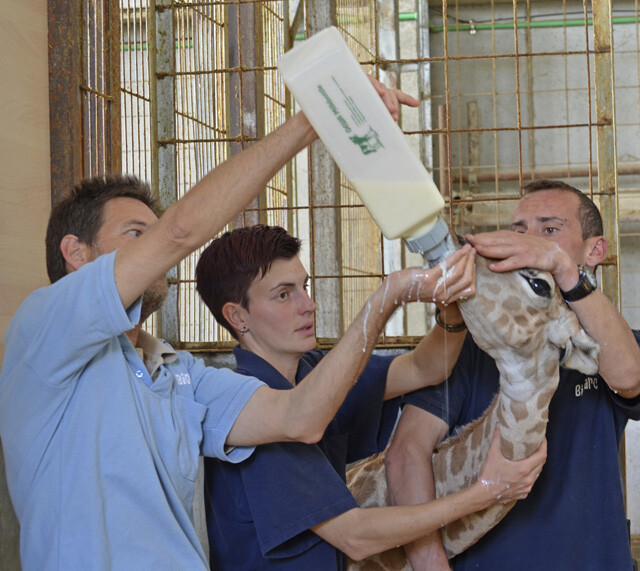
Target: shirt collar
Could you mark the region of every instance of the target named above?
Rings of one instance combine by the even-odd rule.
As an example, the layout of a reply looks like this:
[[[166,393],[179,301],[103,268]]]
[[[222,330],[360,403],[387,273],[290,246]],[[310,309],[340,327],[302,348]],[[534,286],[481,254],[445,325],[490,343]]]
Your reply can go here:
[[[145,331],[140,329],[137,341],[136,350],[142,359],[152,379],[154,379],[161,365],[174,362],[178,357],[177,352],[171,347]]]
[[[288,389],[292,387],[288,380],[269,363],[261,357],[236,345],[233,349],[237,364],[237,372],[255,376],[273,388],[284,389]],[[299,362],[298,369],[296,376],[296,382],[300,382],[313,368],[301,358]]]

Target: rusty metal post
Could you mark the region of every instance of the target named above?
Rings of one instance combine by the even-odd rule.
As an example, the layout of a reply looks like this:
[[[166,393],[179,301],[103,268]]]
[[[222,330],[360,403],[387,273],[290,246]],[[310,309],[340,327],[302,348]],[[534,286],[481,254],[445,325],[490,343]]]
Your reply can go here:
[[[264,71],[256,71],[263,66],[263,52],[261,6],[259,3],[237,3],[227,5],[226,34],[229,72],[228,79],[228,103],[229,135],[233,139],[230,144],[230,155],[241,152],[248,142],[264,136]],[[236,216],[233,221],[233,228],[252,225],[265,221],[258,211],[262,193],[248,205],[248,209],[254,209]]]
[[[467,120],[469,132],[468,139],[469,168],[468,181],[469,190],[472,196],[477,191],[478,185],[478,171],[480,164],[480,136],[478,131],[479,127],[479,111],[477,101],[474,100],[467,103]]]
[[[52,204],[56,203],[64,192],[82,178],[83,169],[82,124],[81,100],[79,86],[82,78],[81,51],[82,42],[81,27],[81,0],[49,0],[48,5],[49,86],[51,174],[51,188]]]
[[[616,159],[614,94],[611,7],[610,0],[592,0],[593,18],[595,85],[596,101],[598,185],[598,190],[601,194],[600,199],[600,208],[603,218],[605,235],[609,246],[606,260],[602,267],[602,289],[616,307],[620,308],[619,246]]]
[[[148,37],[150,45],[149,53],[151,108],[152,182],[162,208],[168,208],[177,198],[176,167],[175,116],[175,42],[173,4],[172,0],[151,0]],[[178,315],[178,270],[175,266],[167,274],[169,282],[169,294],[166,302],[157,314],[159,336],[173,344],[179,343]]]
[[[109,147],[107,151],[111,172],[120,173],[122,169],[121,106],[121,33],[120,0],[108,0],[108,15],[106,20],[107,52],[108,67],[107,91],[110,96],[108,123],[109,140],[108,141]]]
[[[438,105],[438,129],[440,133],[438,140],[439,146],[439,190],[448,203],[451,193],[451,184],[449,158],[449,154],[448,150],[449,146],[448,114],[446,105]],[[449,209],[445,206],[445,212]]]
[[[121,171],[120,111],[120,24],[118,0],[101,0],[97,1],[83,0],[81,19],[77,22],[78,28],[74,30],[78,40],[83,41],[80,51],[82,75],[77,86],[80,91],[80,97],[83,159],[82,177]]]
[[[283,30],[285,32],[284,53],[293,47],[298,27],[302,21],[304,0],[300,0],[297,8],[295,12],[293,22],[290,21],[290,15],[289,0],[285,0],[283,5],[284,9]],[[285,167],[285,177],[287,204],[292,205],[297,205],[297,184],[294,180],[295,165],[295,161],[290,161]],[[290,118],[293,114],[293,99],[289,91],[285,89],[283,102],[285,110],[285,118]],[[294,214],[294,209],[292,208],[287,210],[286,217],[287,228],[294,229],[297,218]],[[295,18],[299,18],[297,22]]]
[[[610,0],[595,0],[592,2],[594,33],[594,60],[595,76],[597,139],[598,189],[601,194],[600,201],[600,208],[605,225],[605,235],[609,244],[607,259],[603,269],[603,290],[616,306],[619,307],[619,288],[618,255],[619,246],[618,225],[617,181],[616,168],[615,118],[614,97],[611,9]]]
[[[398,31],[398,18],[396,2],[392,0],[376,0],[377,56],[380,68],[379,73],[379,79],[389,87],[400,88],[400,76],[401,66],[398,62],[399,58]],[[389,240],[383,237],[382,241],[381,256],[383,264],[383,271],[387,275],[402,268],[404,261],[404,247],[401,240]],[[385,325],[385,334],[391,336],[401,335],[407,330],[408,312],[411,310],[407,307],[401,311],[395,312]],[[421,308],[420,304],[410,304],[412,313]]]
[[[380,60],[380,79],[392,87],[398,87],[400,80],[400,70],[398,40],[398,17],[395,2],[387,0],[377,0],[376,3],[377,26],[377,55]]]
[[[313,275],[317,276],[313,283],[315,300],[320,309],[316,314],[316,330],[319,337],[339,338],[343,331],[343,312],[342,287],[340,278],[342,267],[341,217],[339,208],[334,207],[340,204],[340,171],[321,141],[316,141],[311,147],[309,172],[311,191],[311,226]],[[336,0],[307,0],[307,32],[312,35],[328,27],[336,24]],[[333,276],[328,279],[321,276]]]
[[[286,50],[293,46],[297,33],[302,21],[304,14],[304,8],[305,0],[298,0],[298,2],[291,25],[286,27],[285,29],[288,29],[287,39],[287,43]],[[287,3],[286,13],[289,14],[288,4],[288,0],[287,0],[286,5]],[[288,22],[288,15],[287,20]]]
[[[608,249],[605,261],[602,265],[602,290],[619,311],[621,307],[619,261],[619,250],[617,178],[617,167],[615,121],[614,73],[613,58],[613,32],[611,16],[612,0],[592,0],[594,44],[594,59],[596,102],[598,185],[600,196],[600,209],[603,219],[605,237],[608,243]],[[619,456],[619,463],[623,485],[623,493],[626,501],[626,448],[623,436]]]
[[[418,58],[425,61],[420,61],[417,66],[418,84],[418,98],[420,102],[419,115],[419,125],[420,131],[425,132],[431,131],[432,125],[431,65],[428,60],[430,53],[429,8],[429,2],[425,0],[417,2],[417,14],[418,24],[416,29],[417,33],[417,44]],[[425,167],[433,173],[434,166],[433,151],[433,135],[423,135],[420,139],[420,157]]]

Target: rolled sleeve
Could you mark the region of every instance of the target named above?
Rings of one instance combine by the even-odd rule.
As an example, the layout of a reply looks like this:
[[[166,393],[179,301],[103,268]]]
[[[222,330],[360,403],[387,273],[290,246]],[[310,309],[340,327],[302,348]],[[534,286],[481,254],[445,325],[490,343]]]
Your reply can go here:
[[[257,389],[266,385],[255,378],[238,374],[228,369],[219,369],[208,367],[199,359],[195,359],[187,353],[181,352],[181,357],[190,362],[189,370],[193,385],[195,401],[207,407],[207,411],[203,423],[203,439],[201,449],[203,455],[218,458],[225,461],[236,463],[244,460],[253,453],[254,447],[232,447],[226,446],[226,441],[231,430],[241,411]]]

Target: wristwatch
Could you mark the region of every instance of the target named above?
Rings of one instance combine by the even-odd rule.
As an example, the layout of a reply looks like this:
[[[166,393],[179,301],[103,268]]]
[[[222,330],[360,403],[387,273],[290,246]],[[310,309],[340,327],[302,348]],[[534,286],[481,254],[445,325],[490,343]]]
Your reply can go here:
[[[597,288],[597,280],[592,270],[585,265],[578,265],[579,279],[577,285],[569,291],[560,290],[564,300],[570,302],[577,301],[584,298]]]

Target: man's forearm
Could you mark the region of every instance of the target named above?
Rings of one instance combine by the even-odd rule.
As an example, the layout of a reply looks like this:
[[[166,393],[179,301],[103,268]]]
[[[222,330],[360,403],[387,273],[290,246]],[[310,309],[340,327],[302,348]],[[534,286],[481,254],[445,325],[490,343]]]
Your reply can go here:
[[[387,477],[389,484],[389,496],[391,505],[412,505],[420,503],[427,503],[435,499],[435,487],[431,463],[426,461],[424,457],[418,458],[412,457],[412,461],[407,461],[387,464]],[[415,571],[430,571],[450,569],[439,530],[435,530],[430,534],[422,537],[409,544],[403,546],[412,566]]]
[[[216,167],[204,177],[181,199],[169,208],[159,221],[148,229],[141,237],[122,248],[117,254],[115,270],[117,287],[124,306],[128,307],[151,283],[222,230],[226,224],[246,206],[281,168],[300,151],[318,137],[304,115],[299,113],[266,137]]]
[[[175,205],[177,225],[185,228],[194,242],[188,246],[194,249],[215,235],[255,197],[288,161],[318,137],[303,114],[299,113],[265,137],[229,159],[211,171],[193,187],[185,197]]]
[[[444,438],[448,428],[445,422],[414,406],[408,405],[404,409],[391,446],[387,453],[385,463],[390,503],[394,505],[410,505],[431,502],[435,497],[435,482],[431,460],[432,453],[438,442]],[[437,530],[432,533],[404,546],[412,566],[415,571],[450,569],[439,531]]]
[[[404,544],[421,539],[426,535],[437,531],[443,525],[491,505],[494,501],[478,482],[470,487],[426,504],[363,508],[355,508],[341,515],[312,528],[314,532],[355,559],[359,560]]]
[[[600,290],[596,290],[583,299],[570,304],[583,327],[592,338],[600,344],[599,371],[611,389],[617,392],[625,398],[632,398],[640,394],[640,349],[628,324],[607,298]]]

